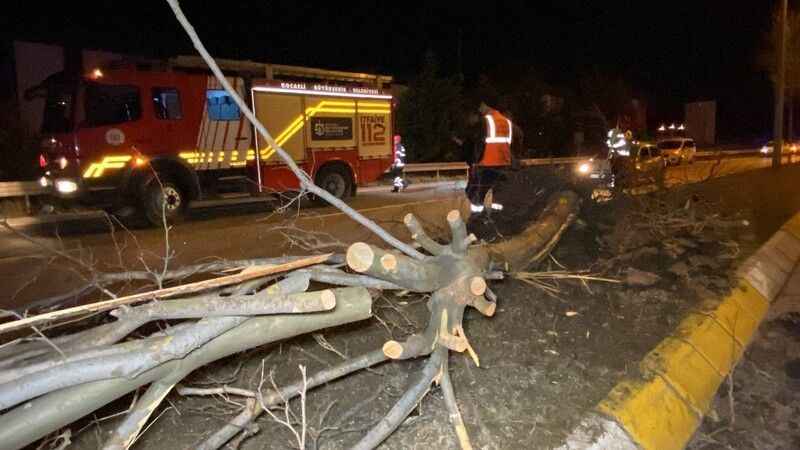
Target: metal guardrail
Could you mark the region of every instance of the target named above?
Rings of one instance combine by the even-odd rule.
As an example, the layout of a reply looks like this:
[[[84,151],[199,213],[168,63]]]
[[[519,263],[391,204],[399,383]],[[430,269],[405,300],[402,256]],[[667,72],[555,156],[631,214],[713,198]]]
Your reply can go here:
[[[31,208],[30,201],[30,197],[33,196],[44,194],[46,190],[38,182],[32,181],[26,182],[0,182],[0,199],[4,198],[23,197],[25,202],[26,210],[29,212]]]
[[[43,194],[45,190],[38,182],[32,181],[28,181],[26,182],[0,182],[0,198],[10,197],[33,196]]]
[[[465,162],[449,162],[445,163],[412,163],[405,166],[404,173],[420,173],[424,172],[435,173],[437,180],[442,172],[467,171],[469,167]],[[543,165],[576,164],[592,158],[584,156],[582,157],[562,157],[542,158],[524,159],[520,160],[522,166],[539,166]],[[708,158],[718,156],[752,155],[758,153],[758,149],[743,150],[725,151],[719,150],[713,151],[699,151],[694,155],[699,158]]]
[[[417,163],[407,164],[404,169],[404,173],[421,173],[423,172],[434,173],[439,180],[441,172],[467,171],[470,167],[464,162],[447,162],[445,163]],[[546,158],[524,159],[520,160],[521,166],[535,166],[546,165],[569,164],[577,163],[591,159],[587,157],[555,157],[553,158]]]
[[[724,151],[720,150],[714,151],[697,151],[695,155],[697,157],[727,156],[736,155],[757,154],[760,152],[756,149],[748,149],[746,150],[738,150]]]

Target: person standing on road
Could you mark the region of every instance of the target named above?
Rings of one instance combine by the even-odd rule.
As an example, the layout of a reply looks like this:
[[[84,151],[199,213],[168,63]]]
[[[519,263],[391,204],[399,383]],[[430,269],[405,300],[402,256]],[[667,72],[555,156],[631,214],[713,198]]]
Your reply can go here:
[[[395,193],[402,189],[404,190],[408,185],[403,176],[403,170],[405,166],[405,158],[406,156],[405,149],[401,142],[401,138],[398,134],[394,136],[395,159],[392,165],[391,174],[393,178],[393,187],[392,192]]]
[[[513,123],[498,111],[481,102],[478,111],[483,118],[483,127],[478,127],[477,137],[471,136],[471,145],[464,145],[463,149],[466,154],[471,146],[474,152],[468,160],[470,164],[470,175],[466,190],[466,194],[470,202],[470,212],[479,214],[484,211],[485,196],[504,175],[504,170],[508,169],[512,163],[511,147],[513,140]],[[479,115],[475,114],[468,119],[471,125],[476,126],[480,121]],[[503,210],[503,205],[493,201],[491,208],[494,212]]]

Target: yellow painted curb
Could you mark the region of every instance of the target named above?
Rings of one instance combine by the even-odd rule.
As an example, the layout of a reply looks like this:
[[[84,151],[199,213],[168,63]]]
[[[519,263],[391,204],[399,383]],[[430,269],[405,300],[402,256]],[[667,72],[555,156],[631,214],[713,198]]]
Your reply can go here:
[[[800,213],[788,221],[776,235],[744,263],[745,269],[740,275],[739,285],[723,299],[708,299],[683,319],[672,334],[656,346],[639,364],[641,378],[622,380],[597,407],[597,411],[614,421],[625,430],[632,443],[645,450],[678,450],[684,448],[708,411],[720,385],[742,356],[768,311],[770,303],[788,281],[790,273],[775,274],[772,270],[763,271],[758,290],[748,280],[751,276],[747,268],[768,268],[782,266],[781,272],[785,272],[787,264],[797,266],[800,255],[787,252],[776,253],[775,249],[800,248]],[[768,298],[762,292],[770,293]],[[779,257],[784,260],[775,261]]]
[[[645,449],[661,449],[665,450],[680,449],[683,445],[676,445],[675,435],[686,430],[693,430],[699,425],[701,418],[692,412],[667,384],[662,378],[656,377],[648,381],[624,381],[617,385],[603,402],[598,407],[598,411],[614,419],[638,445]]]

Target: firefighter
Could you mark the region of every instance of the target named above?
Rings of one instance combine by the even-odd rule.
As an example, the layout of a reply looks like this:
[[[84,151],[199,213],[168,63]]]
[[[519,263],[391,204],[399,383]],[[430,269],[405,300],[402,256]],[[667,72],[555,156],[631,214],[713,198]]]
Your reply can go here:
[[[395,158],[392,165],[391,174],[393,178],[393,187],[392,192],[395,193],[405,189],[408,185],[403,176],[403,170],[405,166],[405,158],[406,156],[405,149],[401,142],[401,138],[398,134],[394,136]]]
[[[481,117],[476,114],[472,115],[469,120],[470,124],[478,130],[472,134],[478,135],[472,143],[474,154],[466,160],[471,163],[469,180],[466,189],[466,194],[470,202],[470,211],[474,214],[483,213],[485,197],[499,179],[504,178],[504,171],[509,168],[512,162],[511,147],[513,140],[513,124],[509,119],[496,110],[481,102],[478,111]],[[503,205],[493,200],[491,211],[502,211]],[[469,148],[463,149],[468,152]]]

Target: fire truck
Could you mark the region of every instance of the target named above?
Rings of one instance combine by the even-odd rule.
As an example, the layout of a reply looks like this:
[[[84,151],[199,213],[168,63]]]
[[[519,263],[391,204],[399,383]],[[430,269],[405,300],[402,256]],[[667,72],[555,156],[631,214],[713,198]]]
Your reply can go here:
[[[163,62],[122,61],[72,79],[62,72],[54,75],[26,94],[46,97],[42,133],[42,151],[39,162],[43,172],[40,182],[56,197],[114,211],[137,209],[153,224],[180,219],[191,202],[203,199],[293,191],[299,189],[299,182],[269,144],[255,132],[233,100],[198,58],[183,56]],[[248,103],[276,141],[317,184],[341,199],[356,195],[357,187],[377,180],[393,162],[393,97],[382,88],[393,80],[388,76],[239,61],[223,60],[219,63],[231,85]]]

